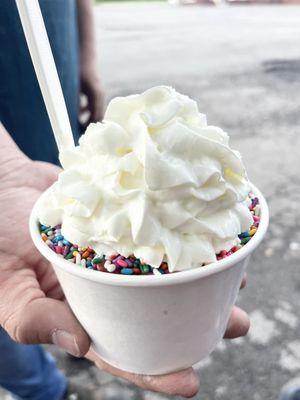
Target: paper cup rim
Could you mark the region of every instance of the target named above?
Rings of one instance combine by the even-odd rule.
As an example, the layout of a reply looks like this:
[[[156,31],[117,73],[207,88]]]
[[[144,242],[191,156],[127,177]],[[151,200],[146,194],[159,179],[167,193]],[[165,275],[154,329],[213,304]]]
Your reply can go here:
[[[255,185],[251,184],[251,189],[255,196],[259,198],[259,202],[261,209],[261,220],[257,232],[246,245],[236,252],[229,256],[223,259],[207,265],[184,271],[169,274],[141,276],[132,275],[112,274],[90,269],[86,269],[71,263],[58,255],[48,247],[41,237],[38,226],[37,210],[42,199],[46,194],[49,189],[45,191],[35,203],[30,216],[29,226],[32,239],[35,245],[40,252],[48,261],[66,272],[92,281],[115,286],[128,286],[133,287],[138,286],[147,287],[166,286],[179,284],[191,281],[218,273],[229,268],[243,260],[255,250],[262,240],[267,230],[269,221],[269,212],[267,203],[264,197],[260,191]]]

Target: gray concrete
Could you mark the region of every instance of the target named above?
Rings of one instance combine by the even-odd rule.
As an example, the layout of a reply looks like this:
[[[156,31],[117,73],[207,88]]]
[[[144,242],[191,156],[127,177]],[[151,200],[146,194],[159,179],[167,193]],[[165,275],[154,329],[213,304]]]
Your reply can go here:
[[[149,4],[111,4],[96,7],[96,13],[101,69],[108,99],[114,96],[138,92],[156,84],[169,84],[197,100],[201,111],[207,114],[209,123],[225,128],[232,137],[232,146],[241,151],[251,180],[261,188],[270,203],[272,221],[267,239],[253,257],[249,270],[248,286],[240,295],[238,303],[249,312],[252,320],[252,327],[247,337],[230,342],[224,341],[212,355],[199,366],[202,387],[200,394],[194,398],[201,400],[275,400],[281,386],[288,380],[300,373],[299,305],[300,301],[300,235],[299,229],[300,210],[300,53],[299,49],[300,27],[300,7],[263,6],[218,8],[204,7],[177,7],[153,3]],[[85,362],[75,362],[56,351],[62,368],[71,376],[95,389],[99,399],[121,399],[161,400],[167,397],[144,392],[100,372]]]

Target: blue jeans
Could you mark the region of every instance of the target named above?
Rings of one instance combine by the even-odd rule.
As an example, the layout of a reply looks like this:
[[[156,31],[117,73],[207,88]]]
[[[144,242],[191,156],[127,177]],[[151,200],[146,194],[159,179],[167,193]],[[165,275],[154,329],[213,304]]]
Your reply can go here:
[[[24,153],[32,159],[58,163],[57,150],[49,121],[25,40],[14,0],[1,0],[0,11],[0,120]],[[66,387],[66,379],[58,370],[52,357],[39,346],[35,345],[20,345],[11,340],[0,326],[0,385],[12,392],[18,399],[43,400],[61,400]],[[63,90],[75,141],[79,138],[78,112],[79,86],[78,48],[76,4],[76,0],[39,0]]]
[[[65,378],[62,374],[56,367],[55,362],[51,355],[43,350],[40,346],[32,345],[23,345],[15,343],[7,334],[4,330],[0,328],[0,385],[14,394],[17,399],[44,400],[62,400],[66,387],[66,383]]]

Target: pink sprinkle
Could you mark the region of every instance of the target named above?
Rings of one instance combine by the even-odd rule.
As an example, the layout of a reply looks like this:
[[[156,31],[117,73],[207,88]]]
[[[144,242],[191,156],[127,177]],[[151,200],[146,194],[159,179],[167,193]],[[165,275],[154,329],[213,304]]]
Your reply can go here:
[[[55,246],[55,250],[57,254],[63,254],[63,247],[59,246]]]
[[[121,267],[126,267],[124,268],[128,267],[128,265],[126,261],[121,259],[118,259],[116,262],[116,264],[120,266]]]
[[[109,260],[116,265],[117,265],[117,261],[120,259],[123,259],[121,255],[117,255],[119,256],[114,256],[114,258],[112,259]]]
[[[255,216],[254,214],[253,219],[255,222],[259,222],[260,221],[260,217],[259,216]]]
[[[223,258],[227,256],[227,252],[224,250],[223,249],[220,253],[220,257]]]

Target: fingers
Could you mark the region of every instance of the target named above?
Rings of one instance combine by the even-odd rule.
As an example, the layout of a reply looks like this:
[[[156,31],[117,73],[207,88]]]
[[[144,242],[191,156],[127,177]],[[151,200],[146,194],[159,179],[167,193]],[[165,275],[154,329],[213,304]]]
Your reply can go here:
[[[124,378],[130,380],[135,384],[145,389],[162,393],[169,395],[176,395],[188,398],[193,397],[199,390],[199,379],[197,375],[193,369],[190,368],[185,370],[177,372],[172,374],[156,376],[147,376],[133,375],[133,377],[129,376],[131,374],[125,373]]]
[[[58,174],[63,171],[62,170],[61,168],[53,164],[47,162],[39,161],[35,161],[35,164],[43,174],[47,180],[47,185],[49,182],[52,183],[57,180]]]
[[[230,317],[224,337],[225,338],[231,339],[246,335],[250,327],[250,321],[248,316],[246,312],[239,308],[235,306],[234,306]]]
[[[224,338],[228,338],[231,339],[246,335],[250,327],[250,321],[248,316],[246,312],[239,308],[235,306],[234,306],[229,320],[227,328],[225,333]],[[242,289],[246,286],[247,280],[247,274],[245,274],[242,280],[240,287],[240,289]]]
[[[81,88],[82,92],[87,98],[87,103],[82,106],[81,112],[84,113],[88,112],[89,116],[86,121],[82,124],[84,129],[92,122],[97,122],[103,119],[104,112],[103,91],[99,82],[95,83],[85,82]]]
[[[120,370],[103,361],[92,350],[86,356],[97,365],[96,366],[114,375],[127,380],[144,389],[158,392],[170,395],[177,395],[188,398],[193,396],[199,391],[199,380],[197,375],[193,369],[189,368],[172,374],[152,376],[135,374]]]
[[[13,338],[20,343],[29,344],[52,343],[57,345],[74,356],[82,356],[86,354],[90,345],[90,339],[75,317],[67,304],[58,300],[46,298],[39,298],[31,301],[22,311],[12,316],[12,318],[5,323],[4,327]]]
[[[241,284],[240,289],[242,289],[246,286],[247,280],[247,275],[246,272],[242,280]]]
[[[102,101],[100,105],[96,99],[94,102],[93,100],[91,104],[89,99],[89,103],[86,107],[86,109],[82,114],[88,113],[88,114],[87,118],[83,121],[81,123],[81,130],[84,132],[90,123],[102,121],[103,117],[103,108]]]
[[[84,113],[89,111],[89,106],[87,102],[86,104],[82,105],[84,104],[80,104],[80,113]]]
[[[103,96],[101,91],[100,90],[95,93],[91,100],[92,104],[91,105],[91,118],[90,116],[91,122],[95,122],[100,121],[103,119],[104,110],[102,109],[104,108],[103,103]]]

